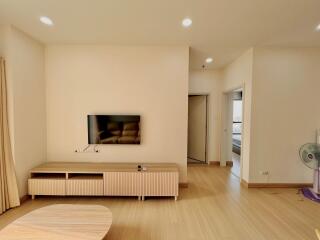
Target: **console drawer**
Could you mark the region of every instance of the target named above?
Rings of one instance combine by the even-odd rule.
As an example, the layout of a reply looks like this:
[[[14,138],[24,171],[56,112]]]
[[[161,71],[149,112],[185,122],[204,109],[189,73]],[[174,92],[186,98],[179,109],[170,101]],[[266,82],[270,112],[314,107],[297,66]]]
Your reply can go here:
[[[32,179],[28,179],[28,191],[29,195],[58,195],[62,196],[66,195],[66,180],[64,179],[34,179],[30,178]]]
[[[103,194],[103,179],[69,179],[67,180],[66,181],[66,195],[81,196],[102,196]]]

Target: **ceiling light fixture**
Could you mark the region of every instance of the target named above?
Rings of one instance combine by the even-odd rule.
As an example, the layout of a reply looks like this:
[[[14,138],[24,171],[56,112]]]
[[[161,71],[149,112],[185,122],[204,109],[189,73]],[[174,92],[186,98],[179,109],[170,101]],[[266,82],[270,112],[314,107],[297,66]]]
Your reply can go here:
[[[186,28],[187,28],[191,26],[192,24],[192,20],[189,18],[185,18],[184,20],[183,18],[182,25]]]
[[[45,16],[41,16],[40,19],[40,21],[44,24],[49,26],[53,26],[53,22],[49,17]]]
[[[206,61],[206,63],[212,63],[213,61],[213,59],[211,58],[207,58]]]
[[[318,26],[317,24],[316,31],[320,31],[320,23]]]

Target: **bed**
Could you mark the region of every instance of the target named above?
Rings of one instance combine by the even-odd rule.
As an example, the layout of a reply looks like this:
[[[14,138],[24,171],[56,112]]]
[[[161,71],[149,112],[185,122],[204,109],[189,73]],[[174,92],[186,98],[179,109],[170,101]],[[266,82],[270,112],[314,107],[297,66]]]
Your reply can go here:
[[[241,152],[241,136],[243,135],[239,134],[233,134],[232,137],[232,150],[233,152],[239,154],[240,156]]]

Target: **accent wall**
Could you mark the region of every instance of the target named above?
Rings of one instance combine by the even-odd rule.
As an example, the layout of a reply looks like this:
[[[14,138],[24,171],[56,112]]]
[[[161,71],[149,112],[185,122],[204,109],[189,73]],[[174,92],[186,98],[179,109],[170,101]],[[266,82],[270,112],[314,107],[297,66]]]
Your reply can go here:
[[[48,45],[46,51],[46,84],[47,106],[47,161],[69,161],[76,162],[80,161],[99,162],[164,162],[177,163],[180,168],[180,182],[187,182],[187,130],[189,55],[189,48],[182,46],[118,46],[96,45]],[[141,115],[141,145],[98,145],[99,153],[92,152],[92,147],[85,153],[76,153],[75,149],[80,150],[87,146],[87,114],[134,114]]]

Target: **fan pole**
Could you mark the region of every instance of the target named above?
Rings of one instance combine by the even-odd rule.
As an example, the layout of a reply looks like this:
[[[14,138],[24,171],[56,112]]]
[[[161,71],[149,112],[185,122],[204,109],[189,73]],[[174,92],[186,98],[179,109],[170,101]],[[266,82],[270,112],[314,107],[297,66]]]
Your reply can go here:
[[[313,183],[313,187],[311,188],[303,188],[302,191],[304,196],[309,199],[320,203],[320,143],[319,145],[320,139],[320,133],[318,130],[317,132],[317,142],[319,142],[314,144],[312,143],[308,143],[302,146],[299,151],[300,157],[305,165],[314,170]]]
[[[314,173],[314,180],[313,191],[317,194],[319,195],[320,193],[320,161],[318,158],[317,164],[318,162],[317,166],[318,164],[317,168]],[[320,129],[317,129],[317,144],[320,144]]]
[[[313,188],[313,192],[319,195],[320,193],[320,161],[318,161],[318,168],[314,170],[314,179]]]

